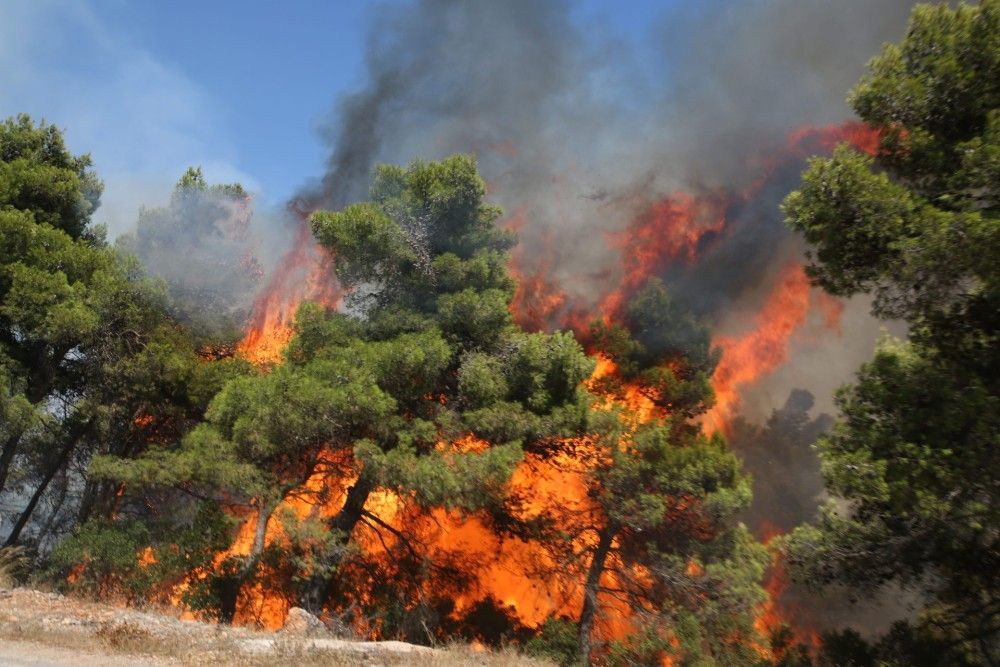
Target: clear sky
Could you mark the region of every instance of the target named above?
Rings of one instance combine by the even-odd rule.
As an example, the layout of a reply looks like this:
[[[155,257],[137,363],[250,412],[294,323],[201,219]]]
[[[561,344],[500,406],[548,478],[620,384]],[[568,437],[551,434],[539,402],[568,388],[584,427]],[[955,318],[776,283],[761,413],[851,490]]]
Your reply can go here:
[[[366,36],[374,3],[357,0],[297,0],[129,2],[122,0],[5,0],[0,6],[0,116],[25,111],[65,128],[72,150],[91,153],[107,187],[100,218],[116,232],[128,227],[139,205],[160,203],[186,165],[201,164],[213,180],[239,180],[273,204],[284,200],[306,180],[321,173],[326,148],[319,137],[320,126],[339,96],[363,85]],[[598,18],[637,49],[652,47],[643,40],[666,3],[589,0],[573,6],[581,19]]]

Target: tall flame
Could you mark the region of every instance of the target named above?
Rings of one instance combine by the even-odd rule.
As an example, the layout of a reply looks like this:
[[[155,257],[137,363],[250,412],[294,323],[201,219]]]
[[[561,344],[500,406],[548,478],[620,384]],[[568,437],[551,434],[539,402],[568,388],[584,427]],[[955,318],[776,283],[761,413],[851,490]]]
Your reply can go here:
[[[811,307],[809,282],[801,264],[793,263],[784,266],[779,273],[772,292],[754,319],[753,329],[740,336],[718,336],[714,341],[723,351],[722,358],[713,376],[712,382],[717,402],[704,418],[705,425],[712,430],[727,431],[727,425],[739,406],[740,389],[755,382],[775,369],[787,359],[791,335],[805,323]]]
[[[667,197],[655,202],[633,219],[624,231],[612,234],[609,238],[611,245],[620,251],[622,260],[622,277],[617,288],[608,293],[601,302],[600,313],[612,317],[618,314],[628,297],[639,288],[652,276],[662,273],[667,266],[678,263],[693,263],[698,256],[703,240],[723,230],[726,224],[725,212],[727,202],[721,197],[698,197],[685,192],[676,192]]]

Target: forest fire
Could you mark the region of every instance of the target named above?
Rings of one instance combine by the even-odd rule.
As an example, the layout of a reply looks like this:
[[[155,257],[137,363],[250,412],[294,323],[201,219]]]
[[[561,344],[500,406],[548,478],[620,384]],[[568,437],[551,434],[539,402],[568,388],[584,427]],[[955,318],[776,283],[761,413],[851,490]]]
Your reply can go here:
[[[721,197],[696,197],[688,193],[679,192],[654,203],[633,219],[626,230],[609,235],[610,244],[621,252],[622,264],[622,277],[617,288],[605,296],[598,311],[607,317],[617,317],[628,296],[635,292],[652,276],[662,274],[670,265],[694,263],[698,258],[701,242],[724,230],[726,223],[726,201]]]
[[[488,518],[445,508],[425,510],[412,498],[388,490],[371,493],[351,537],[361,552],[343,565],[352,588],[340,594],[349,603],[329,612],[364,636],[382,637],[380,626],[361,612],[401,567],[414,567],[424,574],[406,598],[419,601],[443,623],[462,628],[476,641],[496,641],[498,637],[481,634],[481,618],[501,619],[508,632],[538,629],[546,619],[579,617],[589,556],[596,547],[600,511],[592,496],[592,476],[602,457],[594,444],[585,438],[566,442],[557,456],[529,454],[517,465],[510,484],[511,518],[525,525],[553,519],[571,539],[566,547],[572,567],[530,535],[502,532]],[[511,308],[517,321],[532,330],[568,327],[586,340],[590,320],[616,321],[629,299],[649,278],[697,266],[706,252],[729,233],[733,203],[724,197],[675,193],[641,209],[624,230],[607,236],[607,243],[620,254],[619,278],[588,304],[571,300],[553,279],[552,252],[529,268],[516,250],[510,268],[519,282]],[[722,359],[712,379],[717,402],[702,421],[705,428],[724,432],[739,409],[741,393],[786,361],[791,338],[816,311],[830,330],[839,327],[840,304],[833,299],[815,297],[801,264],[790,260],[774,273],[769,290],[743,333],[715,336],[713,344],[722,349]],[[237,352],[261,366],[276,363],[292,334],[292,321],[298,304],[308,299],[334,309],[342,296],[333,276],[333,260],[313,242],[308,224],[300,224],[293,246],[258,299],[248,331]],[[288,530],[332,517],[344,504],[349,488],[358,482],[359,464],[342,456],[331,467],[319,467],[300,488],[288,493],[267,519],[264,546],[290,546]],[[240,590],[233,621],[279,628],[295,599],[279,566],[266,565],[261,575]],[[667,417],[640,386],[618,381],[616,394],[604,393],[602,382],[618,374],[614,362],[594,352],[596,367],[586,384],[603,400],[594,409],[623,411],[636,425]],[[633,630],[634,615],[642,612],[613,595],[601,594],[602,612],[594,629],[605,639],[621,638]],[[799,131],[791,136],[789,153],[794,157],[799,146],[847,139],[866,149],[871,146],[871,135],[852,125],[832,129]],[[215,565],[251,554],[258,516],[246,515],[233,546],[216,558]],[[612,558],[600,577],[603,589],[621,589],[620,575],[641,583],[649,575]],[[760,613],[756,629],[762,640],[783,622],[773,599]],[[479,451],[487,446],[471,436],[438,445],[439,452]],[[528,214],[521,210],[506,223],[515,231],[527,224]],[[780,563],[769,582],[775,596],[783,580]],[[685,573],[695,579],[705,574],[700,564],[691,561]],[[752,191],[732,200],[743,201],[754,196]]]
[[[550,616],[575,617],[583,600],[580,585],[586,564],[581,557],[578,569],[566,570],[544,544],[529,538],[499,534],[480,518],[440,508],[427,513],[410,500],[389,491],[374,495],[366,505],[365,517],[355,530],[354,537],[363,554],[355,563],[352,598],[361,608],[385,580],[365,573],[391,571],[400,557],[419,555],[430,569],[419,596],[429,600],[447,593],[454,603],[448,613],[454,623],[496,607],[524,628],[537,628]],[[529,456],[516,468],[511,483],[511,496],[518,499],[517,519],[529,523],[545,516],[558,515],[568,531],[582,525],[569,548],[581,556],[591,549],[596,538],[588,527],[598,526],[597,510],[587,492],[590,468],[598,453],[587,439],[566,442],[564,451],[553,458]],[[356,480],[357,472],[334,476],[325,470],[314,474],[276,508],[267,526],[267,546],[289,545],[282,518],[292,516],[298,523],[329,517],[343,504],[347,490]],[[273,587],[258,582],[241,591],[233,622],[280,629],[292,602],[276,573]],[[626,386],[622,397],[609,397],[594,409],[628,411],[637,424],[655,418],[659,412],[637,387]],[[624,637],[629,631],[633,611],[611,596],[601,596],[606,609],[598,630],[606,638]],[[233,546],[215,558],[216,568],[230,557],[246,557],[251,551],[258,515],[245,517]],[[470,436],[451,443],[439,443],[439,450],[477,451],[488,445]],[[380,629],[362,616],[348,617],[356,633],[374,638],[380,637]],[[617,369],[610,360],[600,357],[588,384],[614,375]],[[344,471],[353,465],[341,458],[333,467]],[[610,570],[604,576],[610,586],[615,576]]]
[[[780,551],[774,548],[772,540],[782,534],[775,525],[767,524],[762,527],[764,535],[763,541],[770,551],[771,562],[766,582],[767,600],[760,610],[755,622],[755,628],[762,637],[780,637],[778,644],[769,648],[762,647],[762,653],[780,661],[784,658],[793,640],[801,646],[817,649],[821,644],[821,639],[818,633],[795,605],[787,604],[785,594],[791,581]]]
[[[255,36],[307,47],[252,52],[262,40],[231,40],[217,53],[252,65],[248,93],[212,85],[218,62],[191,69],[170,50],[198,48],[188,40],[113,44],[120,16],[15,9],[12,19],[29,30],[10,53],[14,102],[27,110],[0,121],[0,584],[17,595],[13,616],[0,604],[0,654],[19,655],[70,643],[106,656],[172,658],[185,664],[348,660],[488,665],[821,667],[1000,664],[1000,514],[997,317],[1000,290],[1000,197],[996,193],[1000,102],[1000,1],[649,3],[622,22],[618,3],[416,0],[342,12],[334,6],[242,17]],[[76,76],[80,57],[101,64],[81,86],[50,86]],[[303,114],[313,117],[320,152],[299,145]],[[50,57],[37,48],[47,34],[74,46]],[[32,116],[93,120],[71,131]],[[219,11],[198,16],[223,32],[233,17]],[[125,24],[171,23],[149,11]],[[68,626],[52,635],[52,605]],[[117,115],[99,113],[110,95]]]

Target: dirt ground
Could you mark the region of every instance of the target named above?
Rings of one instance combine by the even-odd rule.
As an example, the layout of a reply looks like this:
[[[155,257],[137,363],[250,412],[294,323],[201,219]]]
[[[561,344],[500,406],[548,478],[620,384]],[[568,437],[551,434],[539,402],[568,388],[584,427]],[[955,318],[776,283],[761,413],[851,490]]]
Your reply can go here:
[[[509,652],[498,653],[478,651],[466,646],[453,646],[433,649],[400,642],[368,642],[339,639],[322,632],[266,632],[179,619],[168,615],[117,607],[29,589],[0,590],[0,667],[103,667],[187,665],[211,665],[215,667],[250,667],[278,665],[327,666],[344,667],[414,665],[420,666],[543,667],[549,664]]]

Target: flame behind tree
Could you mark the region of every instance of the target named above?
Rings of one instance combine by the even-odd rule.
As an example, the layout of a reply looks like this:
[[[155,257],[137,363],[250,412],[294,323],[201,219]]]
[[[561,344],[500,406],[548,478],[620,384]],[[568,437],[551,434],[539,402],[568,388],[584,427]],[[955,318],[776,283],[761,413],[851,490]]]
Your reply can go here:
[[[334,278],[332,258],[316,243],[304,214],[297,213],[298,222],[291,248],[287,252],[254,302],[247,332],[237,347],[237,354],[258,365],[278,362],[293,334],[294,320],[297,308],[306,301],[330,308],[335,308],[341,297],[339,286]]]
[[[288,607],[313,597],[326,599],[330,613],[352,613],[351,624],[367,633],[426,641],[426,630],[413,634],[412,627],[430,625],[439,640],[461,633],[489,643],[534,632],[549,618],[592,616],[597,647],[641,628],[666,655],[681,652],[674,627],[708,635],[714,652],[747,649],[759,641],[717,641],[719,608],[704,604],[705,580],[651,591],[653,572],[676,578],[678,571],[652,561],[658,552],[635,548],[628,535],[646,516],[609,530],[609,511],[622,505],[605,480],[614,475],[633,475],[630,485],[650,484],[655,496],[670,495],[671,480],[643,479],[643,461],[614,455],[623,437],[599,434],[592,413],[554,438],[526,439],[517,421],[539,417],[526,410],[510,419],[512,405],[479,404],[431,381],[418,405],[430,400],[463,410],[486,408],[473,418],[484,422],[457,436],[432,422],[435,440],[414,458],[386,462],[402,480],[374,483],[359,513],[347,503],[369,461],[356,457],[352,442],[373,440],[363,425],[385,423],[395,410],[353,372],[362,342],[399,343],[398,357],[409,343],[436,355],[436,342],[425,336],[399,340],[398,328],[409,334],[427,333],[441,314],[437,301],[446,295],[508,292],[512,281],[497,268],[510,265],[511,257],[498,247],[451,252],[434,249],[435,210],[409,193],[391,195],[395,168],[384,168],[375,186],[376,202],[316,216],[317,226],[333,216],[352,231],[327,229],[327,250],[318,246],[307,223],[299,229],[292,249],[258,300],[252,325],[238,352],[276,371],[235,380],[219,394],[204,424],[174,453],[158,452],[110,471],[133,492],[150,482],[209,487],[243,523],[236,540],[207,567],[199,566],[179,593],[168,596],[230,620],[280,626]],[[674,272],[697,271],[714,248],[740,230],[741,197],[675,195],[637,216],[633,229],[636,239],[659,238],[657,245],[631,242],[625,232],[608,240],[623,250],[623,283],[596,298],[603,313],[589,331],[583,306],[560,310],[561,297],[534,311],[525,302],[548,295],[546,280],[522,280],[512,300],[504,293],[477,338],[497,329],[506,352],[468,358],[448,372],[478,397],[472,380],[512,382],[512,368],[536,374],[549,344],[547,336],[513,338],[507,311],[522,325],[539,328],[561,315],[600,362],[588,385],[594,405],[622,409],[634,424],[673,419],[661,435],[618,428],[651,444],[642,456],[663,457],[656,447],[694,447],[707,462],[720,454],[677,425],[690,418],[724,431],[742,388],[782,362],[791,336],[803,324],[811,306],[809,285],[798,263],[781,270],[752,331],[715,342],[728,350],[721,363]],[[518,442],[524,454],[505,489],[485,505],[450,503],[438,505],[415,492],[424,482],[406,474],[423,453],[450,466],[451,447],[464,455],[485,453],[488,443]],[[722,541],[744,550],[745,580],[752,583],[756,566],[750,543],[736,537],[728,508],[701,537],[706,546]],[[362,406],[313,382],[315,350],[347,346],[355,357],[337,358],[322,382],[336,378]],[[303,297],[333,308],[342,294],[328,250],[336,251],[341,279],[351,289],[346,316],[325,316],[321,308],[306,306],[293,332],[292,318]],[[839,137],[868,136],[845,128],[803,131],[789,142],[796,149]],[[695,542],[679,540],[686,550],[683,576],[700,577],[705,570]],[[657,604],[681,595],[685,617],[663,622]],[[731,601],[743,621],[755,588],[750,584]],[[387,388],[394,364],[376,364],[375,388]],[[360,518],[335,531],[347,508]],[[479,316],[458,316],[451,327],[472,325]],[[729,557],[718,550],[712,573]],[[737,488],[744,482],[732,476],[723,484]],[[621,651],[638,650],[642,644],[625,642]],[[541,434],[552,422],[527,426]],[[589,433],[585,439],[563,437],[573,431]],[[672,292],[651,276],[664,274]],[[459,354],[483,351],[479,342]],[[318,580],[303,586],[304,571]],[[370,626],[367,617],[392,620]],[[602,533],[612,541],[600,550]],[[732,494],[733,510],[744,501]],[[397,457],[397,444],[383,446]]]
[[[706,437],[693,420],[712,404],[710,378],[720,356],[712,347],[709,331],[671,298],[661,281],[654,279],[638,290],[625,306],[619,323],[594,323],[591,334],[598,354],[610,364],[612,370],[589,384],[594,392],[614,402],[622,411],[597,441],[604,446],[588,474],[588,496],[595,501],[594,542],[590,549],[579,625],[581,657],[589,663],[593,657],[589,637],[601,590],[626,600],[638,618],[631,618],[644,640],[620,642],[615,651],[639,665],[705,656],[724,664],[750,664],[761,657],[755,650],[754,612],[765,599],[758,585],[768,558],[735,516],[750,503],[749,481],[721,436]]]

